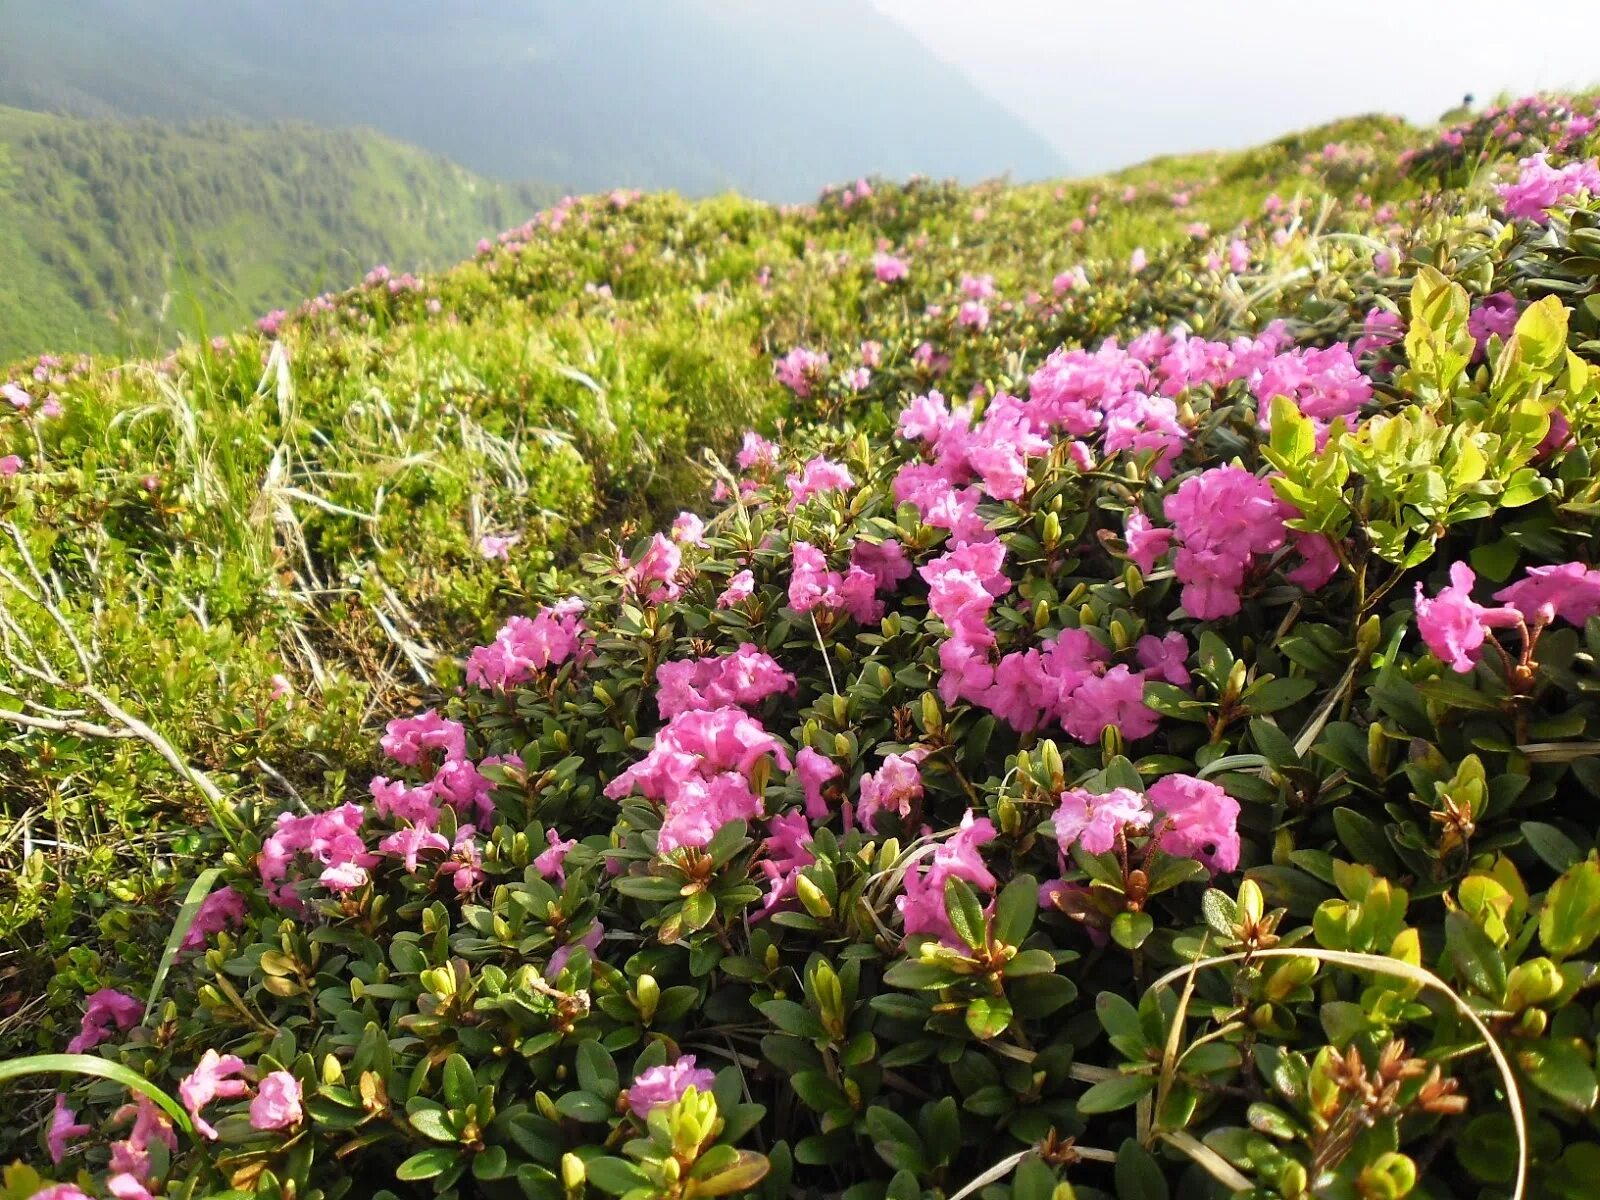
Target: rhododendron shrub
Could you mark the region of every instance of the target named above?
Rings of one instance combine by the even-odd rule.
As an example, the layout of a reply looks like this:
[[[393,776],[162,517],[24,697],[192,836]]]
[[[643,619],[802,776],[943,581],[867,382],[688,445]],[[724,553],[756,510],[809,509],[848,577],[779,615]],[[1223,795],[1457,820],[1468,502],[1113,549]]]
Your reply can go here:
[[[831,338],[825,325],[761,348],[774,385],[841,417],[779,437],[750,432],[705,491],[598,551],[448,665],[422,710],[386,723],[376,776],[338,774],[296,803],[243,805],[217,879],[204,876],[150,997],[92,991],[74,1049],[135,1073],[97,1078],[46,1097],[34,1184],[103,1195],[671,1197],[845,1195],[857,1200],[966,1195],[1389,1197],[1498,1194],[1522,1169],[1510,1104],[1520,1106],[1538,1195],[1580,1197],[1592,1183],[1600,862],[1596,849],[1600,580],[1592,543],[1600,383],[1583,248],[1600,215],[1578,197],[1537,225],[1502,206],[1396,252],[1332,238],[1295,304],[1238,307],[1240,271],[1310,262],[1291,192],[1268,198],[1260,230],[1218,232],[1213,267],[1149,241],[1135,287],[1107,283],[1101,262],[1026,291],[980,265],[943,274],[904,214],[922,192],[860,183],[818,205],[818,228],[878,221],[898,239],[837,269],[894,304]],[[1187,208],[1209,186],[1199,181],[1102,202]]]

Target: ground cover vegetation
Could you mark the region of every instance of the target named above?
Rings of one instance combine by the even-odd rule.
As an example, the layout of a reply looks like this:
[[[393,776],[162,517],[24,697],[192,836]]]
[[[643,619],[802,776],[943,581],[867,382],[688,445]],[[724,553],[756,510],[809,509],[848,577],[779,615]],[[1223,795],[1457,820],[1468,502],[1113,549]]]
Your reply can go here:
[[[157,363],[29,360],[7,382],[0,632],[8,704],[5,947],[0,980],[14,1196],[630,1196],[1071,1197],[1588,1195],[1596,1162],[1597,723],[1600,569],[1591,564],[1600,406],[1600,182],[1593,96],[1528,98],[1432,131],[1362,118],[1237,154],[1162,160],[1108,179],[1019,187],[857,181],[796,209],[621,193],[559,203],[438,278],[387,273]]]

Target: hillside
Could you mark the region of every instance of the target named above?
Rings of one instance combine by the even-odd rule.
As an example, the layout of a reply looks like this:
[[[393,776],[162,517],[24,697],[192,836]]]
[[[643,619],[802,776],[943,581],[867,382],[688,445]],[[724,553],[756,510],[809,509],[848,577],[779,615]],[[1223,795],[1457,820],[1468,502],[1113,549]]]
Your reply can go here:
[[[0,257],[8,282],[0,294],[0,361],[47,349],[110,350],[171,344],[178,334],[225,330],[307,294],[347,283],[381,262],[400,272],[441,265],[463,256],[480,237],[531,212],[549,193],[487,181],[430,154],[365,131],[329,131],[285,124],[256,128],[221,122],[176,127],[150,121],[84,120],[0,108]]]
[[[1035,178],[1060,173],[1064,166],[1050,146],[864,0],[823,0],[803,5],[738,3],[734,0],[628,0],[613,4],[574,4],[559,0],[484,0],[442,7],[427,0],[208,4],[203,0],[7,0],[0,48],[0,104],[94,116],[131,115],[178,121],[218,117],[256,121],[298,119],[326,127],[369,126],[503,180],[539,179],[583,192],[631,185],[705,194],[732,188],[768,199],[799,200],[831,181],[868,174]]]
[[[1596,1158],[1600,743],[1600,481],[1600,100],[1535,97],[1440,130],[1356,117],[1237,153],[1162,158],[1109,177],[1025,185],[873,180],[798,206],[619,192],[563,200],[488,242],[471,260],[401,287],[379,277],[152,361],[32,358],[0,375],[0,879],[0,1046],[21,1056],[72,1047],[93,1059],[17,1058],[1,1064],[5,1200],[31,1200],[53,1179],[112,1194],[690,1200],[697,1196],[1140,1200],[1176,1196],[1587,1196]]]

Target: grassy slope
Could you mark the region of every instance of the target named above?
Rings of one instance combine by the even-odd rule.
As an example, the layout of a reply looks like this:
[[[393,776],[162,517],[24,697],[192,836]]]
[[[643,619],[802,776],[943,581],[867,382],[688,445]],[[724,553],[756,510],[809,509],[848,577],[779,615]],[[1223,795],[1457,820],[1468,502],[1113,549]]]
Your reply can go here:
[[[1360,326],[1341,277],[1343,245],[1296,235],[1280,250],[1260,222],[1269,195],[1304,196],[1306,220],[1389,235],[1354,198],[1408,200],[1418,188],[1393,169],[1394,153],[1422,136],[1394,122],[1362,118],[1242,153],[1160,160],[1109,178],[1022,187],[880,186],[870,204],[783,212],[750,201],[649,196],[620,211],[602,199],[586,202],[408,293],[357,287],[328,311],[291,321],[274,351],[253,331],[183,350],[171,364],[20,380],[61,394],[65,415],[47,425],[40,468],[0,485],[0,514],[61,579],[63,610],[100,654],[100,675],[238,803],[276,810],[293,794],[331,797],[364,787],[379,722],[460,677],[456,655],[555,586],[580,549],[628,545],[704,495],[703,448],[728,457],[742,429],[833,417],[871,425],[934,381],[911,360],[924,337],[955,356],[953,375],[1015,387],[1050,349],[1182,321],[1215,337],[1251,330],[1285,309],[1308,340]],[[147,978],[189,858],[215,853],[204,804],[159,756],[135,740],[111,742],[0,729],[0,874],[18,882],[0,901],[0,1049],[60,1046],[82,993],[116,978]],[[866,339],[883,342],[883,364],[866,393],[797,401],[772,380],[772,357],[800,344],[827,349],[843,367]],[[965,272],[992,273],[1004,298],[1050,293],[1053,277],[1083,264],[1094,288],[994,315],[1003,336],[967,337],[952,321]],[[44,616],[7,592],[20,622],[70,675],[71,651]],[[873,283],[867,259],[886,243],[912,260],[912,280],[892,290]],[[78,701],[0,666],[0,690],[65,709]],[[1253,264],[1239,282],[1206,264],[1237,235],[1248,241]],[[509,564],[485,560],[474,547],[482,532],[521,532]],[[36,454],[26,428],[0,423],[1,453]],[[1314,154],[1332,140],[1362,149],[1353,159],[1323,164]],[[270,678],[281,671],[296,687],[292,707],[270,700]],[[0,562],[26,570],[0,524]],[[1137,246],[1152,264],[1135,279],[1126,264]]]
[[[494,184],[434,156],[366,131],[330,132],[295,126],[249,127],[216,124],[182,129],[143,122],[83,121],[0,107],[0,261],[5,262],[9,284],[0,295],[0,360],[49,349],[122,350],[171,342],[177,334],[231,328],[258,314],[387,262],[397,270],[418,269],[458,259],[484,233],[530,213],[540,197],[531,189]]]

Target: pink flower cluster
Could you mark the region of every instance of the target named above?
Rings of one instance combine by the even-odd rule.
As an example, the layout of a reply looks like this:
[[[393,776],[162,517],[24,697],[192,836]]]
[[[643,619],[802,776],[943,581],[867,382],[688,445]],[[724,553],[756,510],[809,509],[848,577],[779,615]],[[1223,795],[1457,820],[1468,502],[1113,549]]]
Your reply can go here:
[[[752,644],[743,642],[732,655],[664,662],[658,667],[656,701],[661,717],[668,720],[683,712],[730,707],[751,708],[773,695],[792,692],[797,684],[794,676],[781,668],[775,660]]]
[[[892,539],[878,545],[859,540],[852,548],[850,564],[843,573],[830,569],[823,551],[801,540],[791,546],[791,574],[788,592],[789,606],[801,614],[817,609],[844,611],[860,623],[869,624],[881,619],[884,607],[878,593],[892,591],[911,571],[899,542]]]
[[[1298,517],[1298,510],[1277,497],[1268,482],[1235,465],[1213,468],[1184,480],[1163,502],[1179,547],[1173,568],[1183,586],[1182,601],[1185,611],[1195,619],[1212,620],[1237,614],[1241,610],[1242,592],[1247,576],[1261,559],[1284,547],[1291,538],[1284,521]],[[1302,558],[1302,565],[1287,573],[1288,580],[1309,591],[1322,587],[1336,572],[1339,564],[1333,545],[1322,535],[1294,534],[1295,546]],[[1158,553],[1150,543],[1152,534],[1143,531],[1129,534],[1130,557],[1137,538],[1144,554]]]
[[[1577,202],[1586,195],[1600,196],[1600,160],[1573,161],[1557,169],[1548,163],[1546,153],[1542,151],[1519,161],[1519,174],[1515,181],[1497,186],[1496,190],[1509,217],[1527,219],[1541,225],[1549,223],[1548,210],[1560,204]]]
[[[575,597],[542,608],[532,619],[520,616],[510,617],[490,644],[473,648],[467,659],[466,678],[469,683],[486,690],[504,690],[518,686],[551,667],[560,665],[581,655],[584,628],[580,616],[584,602]]]
[[[1078,789],[1063,792],[1054,819],[1056,836],[1063,850],[1075,844],[1096,855],[1114,850],[1119,839],[1151,831],[1160,850],[1172,856],[1198,858],[1212,873],[1233,871],[1239,864],[1241,844],[1237,826],[1241,806],[1218,785],[1189,775],[1177,774],[1162,777],[1143,795],[1128,788],[1115,788],[1101,795]]]
[[[1449,572],[1451,582],[1432,597],[1425,595],[1421,582],[1416,585],[1414,604],[1418,628],[1430,652],[1458,673],[1469,674],[1481,659],[1482,650],[1497,628],[1539,629],[1559,619],[1581,626],[1600,612],[1600,571],[1576,562],[1529,568],[1522,579],[1493,594],[1502,605],[1492,608],[1477,603],[1470,596],[1477,576],[1465,562],[1452,563]]]
[[[196,1067],[179,1085],[179,1095],[198,1132],[207,1139],[216,1140],[219,1132],[202,1116],[202,1110],[215,1100],[240,1099],[249,1093],[246,1064],[234,1054],[220,1055],[213,1049],[208,1049]],[[250,1125],[260,1131],[281,1130],[296,1126],[302,1119],[301,1092],[298,1080],[288,1071],[279,1070],[268,1074],[260,1080],[249,1108]]]
[[[799,473],[790,473],[786,478],[786,484],[792,494],[788,510],[792,511],[815,495],[826,492],[845,492],[853,488],[855,484],[846,467],[819,454],[807,462]]]
[[[802,347],[795,347],[776,361],[775,370],[778,380],[798,396],[804,398],[809,398],[825,377],[829,366],[829,356],[823,352],[818,352]]]
[[[901,896],[896,901],[906,936],[929,935],[955,947],[962,945],[949,920],[945,905],[946,882],[958,878],[980,892],[992,892],[998,883],[985,864],[980,847],[995,839],[996,831],[988,817],[975,817],[970,810],[964,814],[959,829],[946,841],[935,843],[925,865],[919,863],[906,873]]]
[[[653,1109],[677,1102],[692,1087],[699,1093],[709,1092],[716,1081],[712,1071],[697,1067],[695,1055],[682,1055],[672,1064],[649,1068],[640,1074],[627,1089],[627,1101],[629,1108],[640,1121],[644,1121]]]
[[[752,820],[760,815],[762,803],[751,782],[758,763],[770,757],[784,772],[792,769],[788,754],[757,720],[736,706],[679,711],[656,735],[652,750],[640,761],[629,767],[608,785],[605,793],[615,800],[636,792],[664,806],[664,819],[658,842],[659,851],[665,854],[684,846],[704,846],[722,826],[733,820]]]

